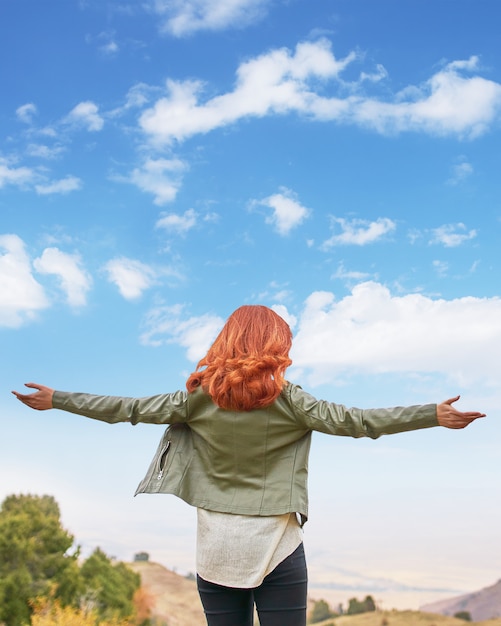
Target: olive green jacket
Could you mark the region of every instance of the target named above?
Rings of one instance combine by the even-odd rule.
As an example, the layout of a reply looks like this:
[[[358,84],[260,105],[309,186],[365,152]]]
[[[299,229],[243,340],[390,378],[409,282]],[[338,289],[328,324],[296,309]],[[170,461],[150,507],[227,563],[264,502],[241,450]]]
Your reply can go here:
[[[316,399],[297,386],[289,383],[271,406],[246,412],[224,410],[217,407],[201,389],[188,393],[183,391],[142,398],[113,397],[55,391],[53,399],[53,407],[111,423],[119,422],[169,424],[145,477],[138,486],[136,493],[173,493],[193,506],[220,512],[267,516],[297,511],[305,522],[308,514],[307,478],[309,449],[313,430],[333,435],[376,438],[383,435],[437,426],[436,404],[418,406],[363,410]]]

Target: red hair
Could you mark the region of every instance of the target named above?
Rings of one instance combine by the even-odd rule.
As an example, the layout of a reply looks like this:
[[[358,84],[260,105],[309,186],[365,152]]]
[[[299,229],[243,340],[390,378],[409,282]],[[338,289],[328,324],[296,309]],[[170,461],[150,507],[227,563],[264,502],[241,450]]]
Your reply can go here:
[[[270,405],[279,395],[285,383],[284,378],[285,371],[292,362],[288,355],[292,342],[292,334],[290,328],[283,318],[267,307],[259,305],[244,305],[232,313],[204,358],[200,360],[195,371],[189,377],[186,383],[187,391],[191,392],[200,386],[220,408],[242,411],[246,411]]]

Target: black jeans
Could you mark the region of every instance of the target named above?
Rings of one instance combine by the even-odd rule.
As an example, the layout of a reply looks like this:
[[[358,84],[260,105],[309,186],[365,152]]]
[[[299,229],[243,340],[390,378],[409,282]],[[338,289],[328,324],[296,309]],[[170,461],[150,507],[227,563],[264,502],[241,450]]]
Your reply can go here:
[[[197,583],[208,626],[253,626],[254,603],[259,616],[260,626],[306,626],[307,573],[303,543],[298,548],[269,574],[265,578],[259,587],[248,589],[226,587],[206,581],[197,575]]]

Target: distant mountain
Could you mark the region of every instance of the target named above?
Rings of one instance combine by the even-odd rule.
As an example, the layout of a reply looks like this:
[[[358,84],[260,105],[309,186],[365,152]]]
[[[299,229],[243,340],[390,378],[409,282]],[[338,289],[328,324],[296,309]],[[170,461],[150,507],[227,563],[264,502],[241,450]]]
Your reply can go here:
[[[496,583],[489,587],[484,588],[479,591],[428,604],[420,607],[420,611],[435,613],[450,616],[461,611],[465,611],[469,612],[473,621],[485,620],[497,617],[501,617],[501,579]]]

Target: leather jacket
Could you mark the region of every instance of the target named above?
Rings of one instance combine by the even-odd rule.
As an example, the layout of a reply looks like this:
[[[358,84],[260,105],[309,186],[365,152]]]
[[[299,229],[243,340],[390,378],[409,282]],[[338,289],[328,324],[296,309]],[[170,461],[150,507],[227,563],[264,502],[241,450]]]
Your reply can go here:
[[[437,426],[436,404],[384,409],[358,409],[316,399],[296,385],[288,383],[273,404],[265,408],[243,412],[219,409],[200,388],[191,393],[181,391],[142,398],[131,398],[56,391],[53,398],[53,407],[111,423],[118,422],[168,424],[146,475],[137,488],[136,493],[171,493],[194,506],[219,512],[266,516],[294,512],[299,513],[304,524],[308,514],[307,476],[309,450],[313,431],[334,435],[377,438],[381,435]]]

